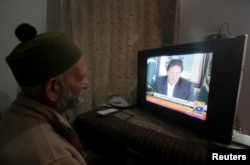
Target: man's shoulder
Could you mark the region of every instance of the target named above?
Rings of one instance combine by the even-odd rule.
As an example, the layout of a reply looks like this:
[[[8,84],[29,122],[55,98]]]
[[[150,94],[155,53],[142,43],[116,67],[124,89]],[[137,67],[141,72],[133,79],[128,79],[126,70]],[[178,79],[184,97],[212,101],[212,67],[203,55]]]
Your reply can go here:
[[[157,78],[156,76],[156,81],[160,81],[158,82],[162,81],[166,81],[167,80],[167,76],[158,76]]]
[[[187,78],[180,77],[179,81],[182,85],[186,85],[189,86],[193,84],[190,80],[186,79]]]
[[[30,124],[26,122],[19,124],[23,126],[13,128],[11,131],[1,131],[0,143],[0,154],[9,156],[10,154],[13,158],[17,158],[12,162],[19,162],[24,161],[22,162],[30,161],[39,162],[38,164],[42,162],[54,161],[58,159],[63,156],[68,155],[69,158],[70,153],[79,154],[77,150],[71,145],[69,141],[68,141],[59,133],[60,131],[54,127],[49,123],[40,120],[35,122],[38,124]],[[10,143],[14,138],[15,140],[14,142]],[[9,161],[6,156],[6,161]],[[1,147],[1,146],[5,145],[5,147]]]

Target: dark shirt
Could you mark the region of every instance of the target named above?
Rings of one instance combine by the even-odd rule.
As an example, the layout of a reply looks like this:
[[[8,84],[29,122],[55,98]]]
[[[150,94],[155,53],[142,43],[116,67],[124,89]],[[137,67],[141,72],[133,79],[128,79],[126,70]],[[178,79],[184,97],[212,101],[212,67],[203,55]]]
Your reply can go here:
[[[173,93],[173,97],[174,97],[182,99],[191,101],[195,101],[194,88],[194,87],[193,83],[181,77],[177,83],[174,88]],[[167,76],[159,76],[161,77],[157,77],[154,86],[154,92],[156,92],[162,94],[167,95]]]

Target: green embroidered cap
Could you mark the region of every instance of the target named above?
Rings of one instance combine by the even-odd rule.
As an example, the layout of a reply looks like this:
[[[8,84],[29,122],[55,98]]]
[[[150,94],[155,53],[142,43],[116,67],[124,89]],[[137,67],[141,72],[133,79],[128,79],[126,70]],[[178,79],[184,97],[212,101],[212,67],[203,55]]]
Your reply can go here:
[[[6,62],[7,62],[16,80],[20,86],[26,86],[39,84],[45,82],[52,77],[57,76],[65,71],[71,67],[80,59],[82,55],[81,51],[65,33],[57,32],[52,32],[42,33],[37,35],[36,29],[32,26],[28,24],[21,24],[16,29],[15,33],[17,37],[21,41],[6,58]]]

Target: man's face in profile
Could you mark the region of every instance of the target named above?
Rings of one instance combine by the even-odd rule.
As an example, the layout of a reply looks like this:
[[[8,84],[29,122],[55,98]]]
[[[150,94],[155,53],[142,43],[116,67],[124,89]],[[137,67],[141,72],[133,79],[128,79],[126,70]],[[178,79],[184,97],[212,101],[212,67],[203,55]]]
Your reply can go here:
[[[87,72],[87,68],[85,64],[85,62],[83,58],[81,58],[65,75],[63,80],[61,82],[61,90],[62,88],[61,96],[57,103],[57,108],[63,110],[68,109],[72,109],[77,108],[81,105],[82,105],[84,101],[83,96],[83,90],[87,88],[88,88]]]
[[[176,65],[177,66],[174,66],[170,67],[168,71],[167,70],[168,79],[168,83],[170,83],[172,85],[176,84],[178,81],[180,77],[181,73],[181,67]]]

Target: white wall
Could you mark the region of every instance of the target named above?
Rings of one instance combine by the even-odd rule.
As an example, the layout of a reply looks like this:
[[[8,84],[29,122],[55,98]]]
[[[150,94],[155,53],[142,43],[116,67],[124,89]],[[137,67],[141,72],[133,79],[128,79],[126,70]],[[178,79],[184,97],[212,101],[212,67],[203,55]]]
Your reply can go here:
[[[181,0],[180,36],[179,43],[184,43],[193,42],[201,40],[203,35],[209,34],[218,33],[220,26],[224,23],[229,23],[230,33],[233,35],[250,34],[250,21],[249,17],[250,11],[250,0]],[[242,87],[240,97],[239,108],[238,106],[237,114],[239,118],[241,123],[250,131],[250,74],[250,36],[249,36],[248,40],[246,56],[246,60]],[[223,28],[225,33],[226,28]]]
[[[5,58],[11,51],[19,42],[14,33],[16,27],[20,24],[24,22],[32,24],[37,29],[38,33],[46,32],[48,30],[55,30],[58,28],[59,20],[59,0],[1,0],[0,3],[0,44],[1,42],[0,51],[0,112],[4,111],[15,98],[18,90],[19,90],[18,86],[5,60]],[[48,25],[47,21],[49,23],[49,27]]]
[[[16,27],[21,23],[26,22],[31,24],[36,27],[38,32],[42,32],[46,31],[47,24],[47,12],[46,7],[48,2],[44,0],[1,0],[0,3],[0,41],[1,45],[0,54],[0,112],[4,110],[16,96],[18,90],[18,86],[5,60],[5,58],[10,52],[20,41],[15,37],[14,32]]]

